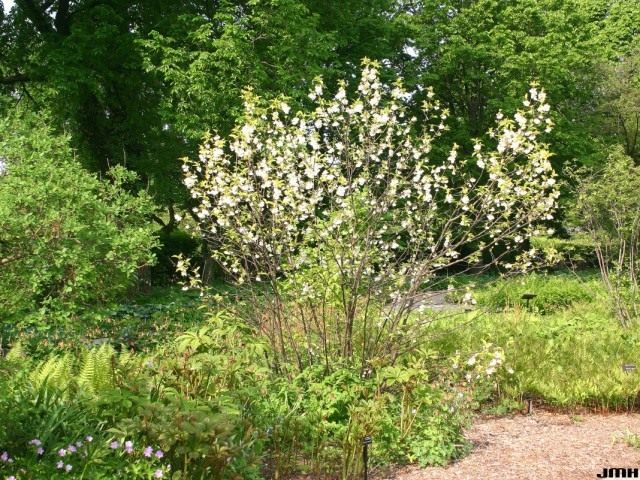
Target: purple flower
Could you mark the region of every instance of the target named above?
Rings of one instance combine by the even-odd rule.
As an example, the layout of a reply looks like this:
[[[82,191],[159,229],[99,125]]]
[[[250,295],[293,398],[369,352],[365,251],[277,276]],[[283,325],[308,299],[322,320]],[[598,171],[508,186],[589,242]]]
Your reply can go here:
[[[163,478],[163,471],[160,469],[156,469],[158,470],[155,470],[154,475],[153,473],[154,478]]]
[[[147,446],[143,451],[143,455],[146,457],[151,457],[153,453],[153,449],[151,446]]]
[[[89,435],[85,437],[85,440],[90,443],[93,441],[93,437],[90,435]]]
[[[72,469],[73,468],[72,465],[68,464],[66,466],[65,464],[65,468],[64,466],[66,472],[70,472]]]
[[[58,461],[56,465],[57,468],[59,469],[63,469],[64,467],[64,462],[62,461]]]
[[[155,454],[155,456],[159,459],[163,458],[164,456],[164,454],[162,450],[157,450]]]
[[[68,452],[73,453],[75,453],[77,450],[76,446],[72,444],[70,444],[67,448]]]
[[[4,452],[0,455],[0,460],[5,463],[9,461],[10,458],[7,452],[6,451],[2,451]]]
[[[58,450],[58,454],[60,457],[64,457],[67,453],[67,452],[68,451],[63,448],[62,448]]]
[[[118,441],[112,441],[109,446],[110,446],[111,449],[115,449],[119,448],[119,444],[120,445]]]
[[[40,456],[44,454],[44,449],[42,447],[38,447],[36,451],[39,456],[40,454]]]
[[[133,442],[131,441],[126,441],[124,445],[125,452],[130,454],[133,453]]]
[[[31,445],[37,446],[41,446],[42,444],[42,443],[39,439],[35,438],[37,439],[33,439],[28,443]]]

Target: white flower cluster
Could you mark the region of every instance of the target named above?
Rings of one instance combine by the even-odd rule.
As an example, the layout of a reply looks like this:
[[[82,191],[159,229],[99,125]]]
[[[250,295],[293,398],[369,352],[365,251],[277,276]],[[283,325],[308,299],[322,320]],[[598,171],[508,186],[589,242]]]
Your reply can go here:
[[[370,63],[364,67],[355,98],[349,99],[344,84],[332,98],[324,98],[324,86],[318,81],[308,96],[316,105],[310,113],[295,112],[283,99],[266,106],[249,93],[246,98],[244,123],[227,139],[214,136],[205,141],[197,160],[184,162],[184,181],[197,205],[193,210],[201,222],[201,232],[219,246],[215,251],[216,259],[240,281],[271,279],[317,265],[350,281],[354,292],[358,285],[395,285],[385,292],[393,302],[438,269],[466,260],[461,248],[473,242],[487,249],[499,242],[517,245],[530,236],[536,222],[552,219],[558,195],[549,152],[539,141],[540,133],[551,128],[544,91],[532,87],[522,109],[510,120],[499,114],[497,127],[492,133],[497,148],[489,149],[479,142],[474,146],[472,166],[460,159],[460,149],[455,144],[446,159],[437,162],[432,154],[433,141],[445,130],[448,113],[428,90],[423,114],[430,120],[424,125],[408,113],[407,101],[411,96],[398,84],[392,87],[381,84],[376,64]],[[313,286],[305,282],[304,294],[313,292]]]

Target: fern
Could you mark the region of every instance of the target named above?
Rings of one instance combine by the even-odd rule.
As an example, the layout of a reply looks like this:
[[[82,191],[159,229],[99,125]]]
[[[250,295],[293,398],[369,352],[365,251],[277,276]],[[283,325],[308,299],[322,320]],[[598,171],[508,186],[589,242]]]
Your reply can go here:
[[[95,394],[112,387],[114,382],[114,365],[118,363],[116,353],[113,347],[109,344],[103,344],[99,348],[95,348],[86,352],[79,366],[78,383],[79,387],[88,393]]]
[[[30,374],[29,379],[32,385],[36,390],[45,389],[52,389],[60,391],[68,391],[73,382],[73,358],[68,354],[58,357],[52,357],[45,361],[38,364]]]
[[[16,361],[22,359],[26,357],[26,353],[23,346],[21,342],[17,341],[8,352],[6,356],[6,360],[11,361]]]
[[[80,390],[85,393],[95,395],[113,386],[114,380],[114,365],[118,363],[115,349],[110,344],[104,344],[98,348],[86,351],[79,359],[71,354],[60,356],[54,356],[38,364],[29,375],[30,384],[37,390],[45,389],[67,394]]]

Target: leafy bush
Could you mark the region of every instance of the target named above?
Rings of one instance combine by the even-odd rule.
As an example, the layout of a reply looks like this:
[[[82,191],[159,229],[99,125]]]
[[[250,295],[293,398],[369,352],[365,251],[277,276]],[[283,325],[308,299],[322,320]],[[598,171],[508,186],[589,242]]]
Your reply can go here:
[[[640,253],[640,181],[640,166],[635,165],[633,159],[624,154],[622,147],[616,147],[611,152],[603,169],[599,174],[583,180],[579,188],[576,210],[581,225],[589,234],[594,244],[604,284],[610,296],[615,313],[621,323],[627,327],[640,318],[640,265],[637,260]]]
[[[25,119],[6,119],[0,123],[0,157],[5,159],[6,169],[0,180],[0,314],[5,317],[20,312],[37,310],[72,313],[87,305],[112,299],[130,286],[138,268],[153,262],[152,250],[157,243],[147,216],[155,210],[149,198],[144,192],[134,196],[126,192],[125,185],[134,179],[133,174],[120,167],[110,170],[110,180],[100,180],[84,170],[74,158],[66,137],[54,135],[43,123],[29,117]]]
[[[541,251],[551,264],[559,264],[560,267],[571,268],[586,266],[587,267],[597,267],[598,263],[595,251],[595,246],[592,240],[583,234],[577,234],[569,238],[541,237],[532,237],[531,242],[531,246]]]

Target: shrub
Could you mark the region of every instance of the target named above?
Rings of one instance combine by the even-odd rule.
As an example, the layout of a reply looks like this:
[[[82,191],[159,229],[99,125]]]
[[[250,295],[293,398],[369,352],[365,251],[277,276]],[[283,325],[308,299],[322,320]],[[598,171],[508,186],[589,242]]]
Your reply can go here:
[[[610,295],[616,315],[622,324],[626,326],[640,318],[640,265],[638,261],[640,254],[640,184],[640,166],[636,166],[631,158],[624,154],[622,147],[617,147],[611,152],[603,169],[599,174],[583,180],[579,188],[576,210],[582,225],[590,235],[594,244],[604,284]]]
[[[595,246],[592,240],[583,233],[574,235],[569,238],[541,237],[532,237],[531,242],[531,246],[541,251],[551,264],[557,265],[562,268],[591,267],[597,267],[598,263],[595,251]]]
[[[149,198],[144,192],[137,195],[127,193],[125,186],[135,176],[121,167],[111,169],[108,180],[101,180],[84,170],[74,158],[66,137],[54,135],[43,122],[27,119],[6,119],[0,123],[0,158],[4,158],[5,172],[0,177],[0,314],[6,317],[12,314],[39,309],[46,312],[72,313],[87,305],[112,299],[130,286],[139,267],[153,262],[152,250],[157,244],[148,216],[155,210]]]
[[[384,354],[392,361],[398,354],[399,330],[406,325],[416,291],[436,274],[480,256],[481,252],[501,245],[505,250],[520,246],[536,230],[535,223],[551,219],[558,195],[548,152],[539,137],[551,129],[545,93],[532,86],[523,108],[510,120],[499,114],[491,145],[476,144],[471,158],[462,159],[455,144],[444,159],[431,152],[444,129],[448,113],[429,90],[423,111],[426,121],[422,124],[410,114],[409,95],[399,83],[393,86],[381,84],[376,64],[366,62],[355,98],[349,101],[344,84],[332,99],[323,97],[323,85],[319,81],[309,95],[316,109],[294,113],[283,98],[268,105],[249,93],[246,98],[244,122],[226,139],[215,136],[206,139],[197,160],[185,162],[185,182],[197,204],[193,212],[201,219],[201,234],[215,246],[214,256],[231,277],[270,296],[250,319],[266,333],[283,365],[295,358],[299,368],[328,359],[359,359],[364,369],[368,360]],[[464,256],[464,246],[474,244],[480,247]],[[525,257],[520,266],[531,265]]]

